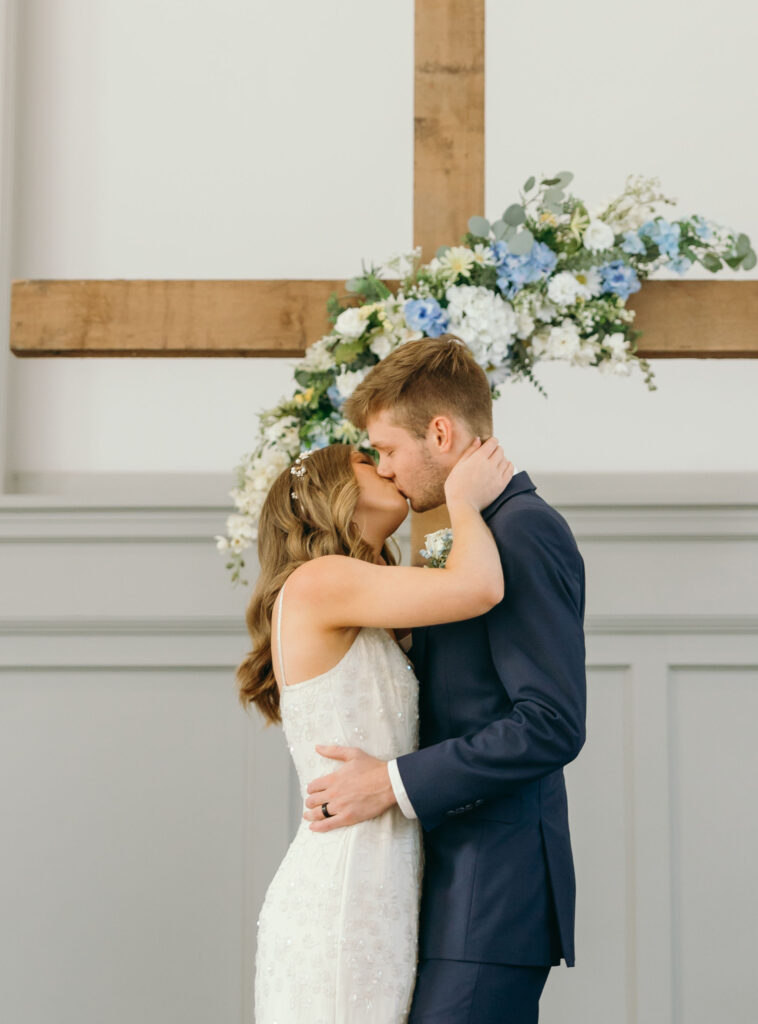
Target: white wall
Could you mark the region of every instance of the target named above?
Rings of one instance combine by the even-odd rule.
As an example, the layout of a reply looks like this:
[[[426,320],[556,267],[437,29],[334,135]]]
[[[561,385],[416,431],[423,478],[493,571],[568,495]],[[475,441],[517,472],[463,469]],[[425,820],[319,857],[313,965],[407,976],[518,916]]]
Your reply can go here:
[[[350,276],[365,259],[381,258],[411,243],[412,93],[412,4],[395,0],[381,6],[343,2],[271,4],[224,0],[214,4],[179,0],[27,0],[19,6],[15,214],[12,272],[15,277],[177,277]],[[630,171],[658,174],[685,212],[699,212],[758,236],[758,210],[752,185],[758,145],[752,129],[752,43],[757,20],[751,0],[730,0],[718,6],[647,1],[613,14],[597,0],[575,4],[488,4],[487,213],[497,215],[531,171],[573,169],[578,192],[592,203],[612,195]],[[14,473],[154,471],[228,472],[254,436],[257,411],[291,388],[290,366],[275,360],[12,360],[8,463]],[[514,461],[532,471],[758,469],[751,399],[758,384],[758,360],[656,360],[659,391],[649,394],[639,376],[611,381],[586,370],[547,364],[541,371],[548,401],[526,384],[510,386],[498,406],[497,429]]]

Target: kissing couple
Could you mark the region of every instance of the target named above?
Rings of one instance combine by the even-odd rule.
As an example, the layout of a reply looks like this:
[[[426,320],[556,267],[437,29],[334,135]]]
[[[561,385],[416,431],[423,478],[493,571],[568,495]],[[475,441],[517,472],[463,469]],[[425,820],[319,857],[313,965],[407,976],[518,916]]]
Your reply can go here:
[[[575,884],[563,767],[578,755],[585,738],[584,563],[565,519],[538,495],[530,477],[507,460],[492,432],[492,401],[487,376],[460,339],[448,336],[405,343],[372,369],[346,403],[345,415],[368,434],[379,461],[340,443],[303,455],[274,481],[261,512],[258,541],[260,574],[246,613],[253,649],[237,670],[241,702],[255,705],[269,722],[281,722],[305,799],[301,824],[269,887],[259,916],[255,982],[256,1024],[534,1024],[550,966],[574,963]],[[452,547],[443,568],[399,567],[387,542],[412,510],[425,511],[446,503],[453,532]]]

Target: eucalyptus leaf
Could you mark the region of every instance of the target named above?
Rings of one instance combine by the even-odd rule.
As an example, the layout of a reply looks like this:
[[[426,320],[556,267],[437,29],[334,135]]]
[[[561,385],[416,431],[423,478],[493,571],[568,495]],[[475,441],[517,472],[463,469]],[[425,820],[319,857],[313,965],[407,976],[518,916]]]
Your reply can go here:
[[[546,203],[545,205],[547,210],[555,215],[559,215],[563,213],[563,209],[562,204],[558,203]]]
[[[448,252],[451,247],[448,245],[441,245],[437,250],[435,254],[436,258],[441,258],[447,252]]]
[[[477,236],[477,237],[488,238],[490,230],[490,223],[486,218],[479,216],[472,216],[468,222],[468,228],[471,234]]]
[[[707,253],[702,260],[704,267],[711,272],[715,273],[722,268],[722,263],[718,256],[712,253]]]
[[[560,177],[552,177],[554,178],[543,179],[540,183],[544,185],[551,186],[560,185]]]
[[[347,291],[353,293],[358,293],[362,291],[365,285],[365,278],[353,277],[347,281],[345,286]]]
[[[565,198],[562,188],[558,187],[554,187],[546,190],[544,194],[544,202],[547,204],[556,203],[562,203]]]
[[[517,226],[521,224],[525,221],[526,217],[524,209],[520,204],[512,204],[505,212],[502,219],[509,225],[513,226]]]
[[[529,192],[534,187],[535,183],[535,176],[530,176],[524,184],[523,188],[524,192]]]
[[[557,176],[560,182],[562,187],[565,188],[574,178],[574,173],[567,171],[560,171]]]
[[[744,256],[750,251],[750,238],[742,232],[737,239],[735,251],[737,255]]]
[[[534,237],[529,229],[525,228],[515,234],[508,244],[509,251],[515,255],[524,255],[531,251],[534,243]]]
[[[756,254],[754,250],[750,249],[750,250],[744,258],[742,262],[741,269],[745,270],[749,270],[755,267],[757,261]]]
[[[507,225],[503,237],[505,240],[509,240],[516,234],[517,228],[512,225]]]
[[[492,224],[492,230],[496,240],[502,240],[505,236],[508,229],[508,226],[504,220],[500,219]]]

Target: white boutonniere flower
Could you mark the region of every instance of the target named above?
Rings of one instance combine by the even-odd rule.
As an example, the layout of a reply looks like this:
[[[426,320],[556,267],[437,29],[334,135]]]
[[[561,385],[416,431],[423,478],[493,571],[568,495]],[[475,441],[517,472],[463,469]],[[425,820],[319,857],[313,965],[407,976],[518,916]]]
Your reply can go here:
[[[444,567],[453,543],[453,532],[449,527],[426,535],[424,548],[420,550],[420,554],[429,563],[427,567],[440,568]]]

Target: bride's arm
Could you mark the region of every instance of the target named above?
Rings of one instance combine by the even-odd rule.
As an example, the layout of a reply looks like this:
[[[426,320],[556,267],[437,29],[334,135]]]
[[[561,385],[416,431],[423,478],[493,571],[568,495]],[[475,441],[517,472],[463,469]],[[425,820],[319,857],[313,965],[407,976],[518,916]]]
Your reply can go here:
[[[513,474],[513,466],[505,458],[495,439],[491,438],[481,446],[464,455],[451,472],[445,485],[446,498],[454,539],[445,567],[441,569],[382,566],[343,556],[325,556],[304,564],[293,573],[289,585],[309,606],[309,613],[324,628],[363,626],[407,628],[463,620],[485,614],[503,599],[504,589],[502,568],[494,538],[479,513],[500,494]]]

